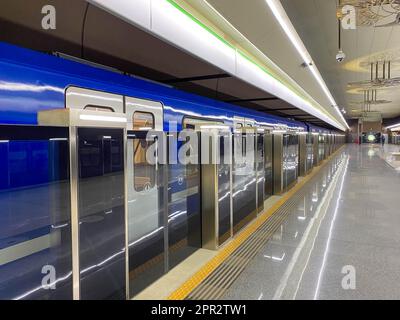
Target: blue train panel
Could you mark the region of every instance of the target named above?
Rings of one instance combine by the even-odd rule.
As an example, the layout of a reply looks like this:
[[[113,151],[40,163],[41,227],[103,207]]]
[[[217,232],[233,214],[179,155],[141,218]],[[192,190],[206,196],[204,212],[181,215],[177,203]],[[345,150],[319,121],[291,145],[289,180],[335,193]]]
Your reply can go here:
[[[4,43],[0,43],[0,123],[9,124],[36,124],[36,115],[39,110],[61,108],[65,106],[64,91],[70,85],[117,94],[162,102],[164,106],[164,118],[167,123],[172,120],[181,123],[184,116],[192,116],[223,120],[230,125],[235,115],[254,119],[259,122],[264,122],[273,125],[286,125],[291,128],[307,128],[303,123],[289,120],[274,116],[187,93],[148,81],[127,76],[49,55],[14,46]],[[167,124],[164,129],[168,130]]]

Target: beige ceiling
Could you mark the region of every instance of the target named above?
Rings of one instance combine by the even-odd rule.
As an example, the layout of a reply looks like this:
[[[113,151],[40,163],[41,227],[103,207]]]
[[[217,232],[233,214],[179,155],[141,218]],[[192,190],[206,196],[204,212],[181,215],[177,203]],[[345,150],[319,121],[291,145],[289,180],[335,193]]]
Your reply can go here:
[[[359,67],[370,62],[387,58],[392,59],[400,56],[400,26],[380,27],[373,27],[359,26],[354,30],[342,30],[342,47],[347,56],[343,64],[335,63],[335,56],[338,50],[337,37],[337,22],[335,14],[336,6],[336,0],[281,0],[282,4],[291,20],[317,64],[337,102],[345,106],[350,117],[359,116],[363,99],[363,93],[357,90],[352,92],[347,87],[347,83],[367,80],[371,77],[369,67]],[[377,98],[391,101],[393,103],[371,106],[371,111],[381,112],[384,118],[390,118],[400,114],[400,87],[395,88],[378,90]],[[392,63],[392,77],[400,77],[400,64]]]
[[[375,56],[387,58],[400,59],[400,26],[384,27],[379,28],[358,26],[356,30],[344,30],[342,47],[347,56],[345,62],[341,64],[337,63],[335,59],[338,49],[336,10],[337,0],[280,0],[283,6],[322,75],[327,85],[339,106],[347,110],[347,117],[359,116],[362,105],[363,97],[363,92],[348,92],[348,83],[370,79],[370,68],[359,68],[364,63],[376,60]],[[211,5],[219,12],[254,44],[287,73],[334,116],[337,115],[319,86],[309,71],[301,67],[302,60],[280,27],[264,0],[207,0]],[[376,98],[392,101],[391,103],[371,106],[371,111],[378,111],[382,113],[383,117],[388,118],[400,115],[400,87],[388,89],[378,90]],[[400,77],[400,61],[392,64],[392,77]]]

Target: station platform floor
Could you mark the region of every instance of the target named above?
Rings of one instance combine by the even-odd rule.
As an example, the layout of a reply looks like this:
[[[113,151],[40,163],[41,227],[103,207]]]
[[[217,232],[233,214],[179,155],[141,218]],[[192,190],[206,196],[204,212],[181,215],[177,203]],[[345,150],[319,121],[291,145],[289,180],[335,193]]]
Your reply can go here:
[[[378,145],[371,145],[368,151],[371,155],[372,154],[378,153],[381,157],[384,160],[392,167],[397,170],[400,170],[400,145],[389,144],[385,144],[383,147]]]
[[[343,147],[305,177],[301,178],[296,186],[284,195],[274,196],[266,201],[264,213],[240,233],[228,244],[217,252],[201,249],[135,298],[137,299],[242,300],[301,299],[400,299],[400,194],[398,190],[400,175],[393,153],[400,151],[400,146],[372,144],[366,145],[348,144]]]
[[[303,196],[298,198],[296,203],[271,237],[251,260],[243,271],[222,295],[220,299],[260,299],[400,299],[400,213],[399,172],[385,160],[393,150],[398,152],[399,146],[361,145],[350,144],[344,147],[322,168],[318,174],[303,187]]]

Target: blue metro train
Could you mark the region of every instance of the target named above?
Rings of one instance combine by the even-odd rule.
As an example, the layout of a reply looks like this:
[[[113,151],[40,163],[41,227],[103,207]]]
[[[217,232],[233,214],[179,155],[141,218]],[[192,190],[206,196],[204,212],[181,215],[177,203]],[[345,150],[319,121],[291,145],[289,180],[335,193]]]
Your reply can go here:
[[[186,128],[196,129],[205,124],[217,127],[220,123],[232,132],[240,132],[245,128],[254,128],[256,142],[256,163],[241,165],[219,165],[219,191],[218,244],[222,244],[238,232],[262,210],[264,200],[274,193],[284,191],[296,182],[299,171],[299,136],[307,136],[307,171],[337,148],[343,142],[340,136],[324,129],[183,92],[169,87],[102,68],[13,46],[0,42],[0,288],[0,299],[73,299],[73,266],[72,242],[79,241],[79,275],[81,299],[125,299],[135,295],[202,246],[204,219],[202,215],[202,166],[194,164],[173,164],[158,166],[145,163],[145,153],[152,144],[144,138],[149,130],[163,131],[172,134]],[[66,108],[88,109],[93,111],[122,113],[127,115],[127,138],[112,129],[87,130],[83,129],[78,132],[79,176],[79,236],[71,234],[70,154],[69,147],[70,133],[67,128],[42,126],[38,122],[38,111]],[[277,190],[274,181],[278,167],[283,171],[283,190]],[[278,140],[283,146],[282,159],[273,154]],[[276,166],[275,161],[283,162],[282,166]],[[128,159],[124,163],[125,151]]]

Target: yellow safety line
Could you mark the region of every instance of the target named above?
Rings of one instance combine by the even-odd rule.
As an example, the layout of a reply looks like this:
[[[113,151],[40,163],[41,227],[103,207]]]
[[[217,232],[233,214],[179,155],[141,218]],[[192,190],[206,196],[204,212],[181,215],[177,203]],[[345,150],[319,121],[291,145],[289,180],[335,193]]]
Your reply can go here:
[[[230,254],[231,254],[254,232],[269,218],[286,202],[313,177],[328,163],[330,159],[344,147],[344,145],[321,163],[318,167],[314,167],[312,171],[279,199],[272,207],[260,215],[235,237],[215,256],[181,286],[167,297],[167,300],[183,300],[208,276],[220,265],[225,261]]]

